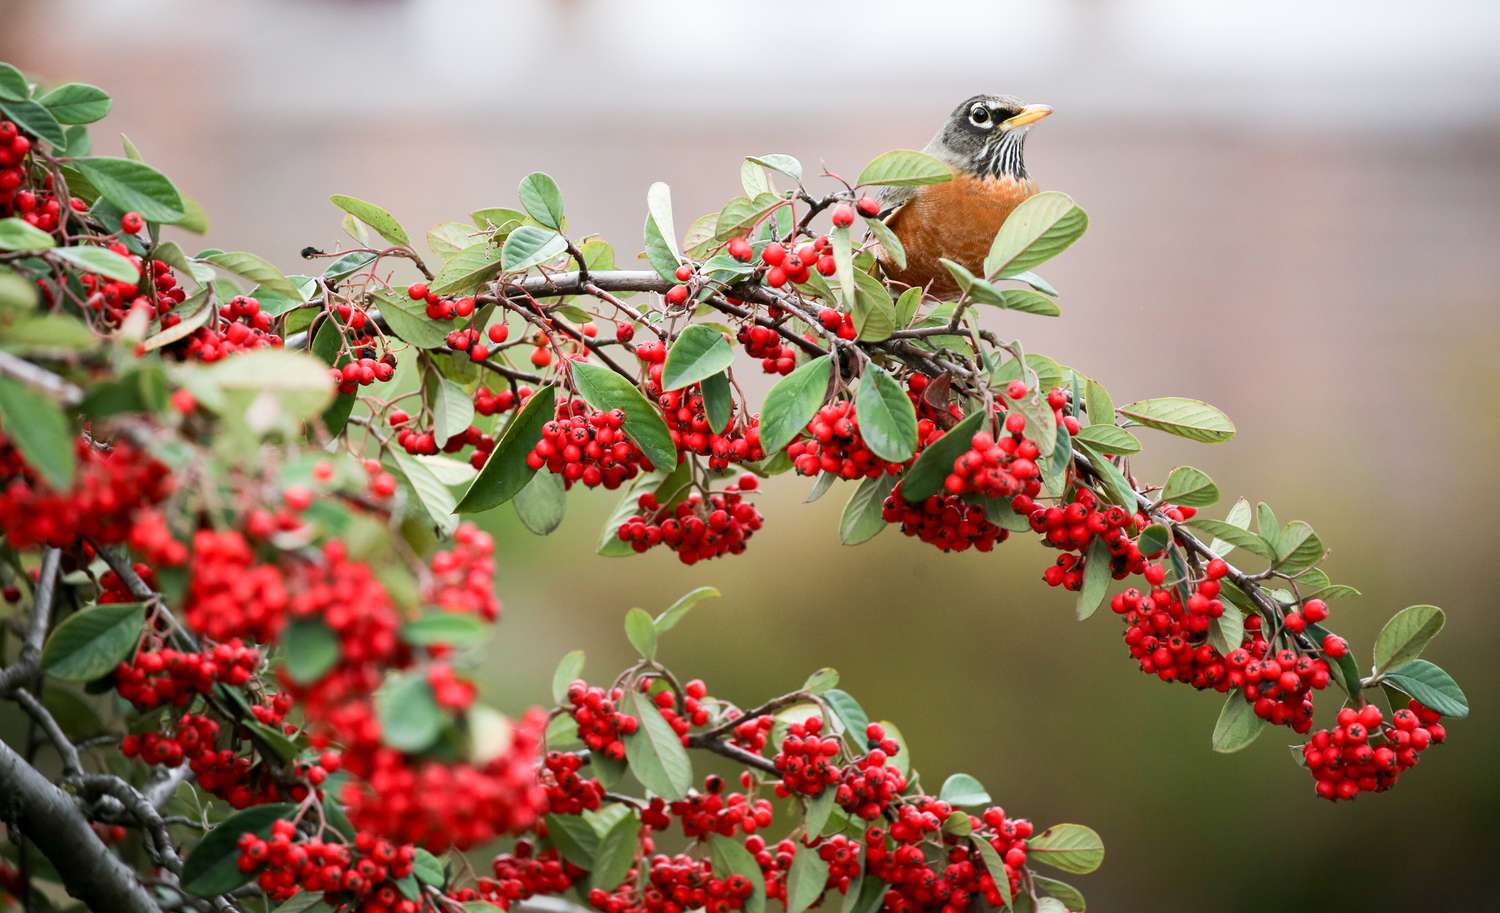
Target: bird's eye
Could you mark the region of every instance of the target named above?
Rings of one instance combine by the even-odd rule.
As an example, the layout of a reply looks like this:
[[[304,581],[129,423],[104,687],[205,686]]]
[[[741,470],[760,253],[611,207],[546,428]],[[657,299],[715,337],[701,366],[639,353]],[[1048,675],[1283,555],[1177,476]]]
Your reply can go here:
[[[971,124],[982,127],[988,127],[991,123],[991,115],[989,110],[985,107],[981,105],[976,105],[971,109],[969,117]]]

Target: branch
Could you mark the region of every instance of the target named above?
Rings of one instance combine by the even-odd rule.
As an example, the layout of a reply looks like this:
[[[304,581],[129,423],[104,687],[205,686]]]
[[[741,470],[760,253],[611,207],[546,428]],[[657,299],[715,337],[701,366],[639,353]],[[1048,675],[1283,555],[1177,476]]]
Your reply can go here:
[[[44,854],[58,871],[68,873],[63,885],[69,894],[84,903],[89,909],[114,913],[160,913],[160,909],[124,863],[104,846],[72,799],[33,768],[4,742],[0,743],[0,812]]]
[[[0,670],[0,694],[4,694],[39,673],[41,653],[50,622],[51,611],[60,565],[61,551],[56,548],[47,548],[44,553],[42,565],[34,594],[31,620],[16,663]],[[1,353],[4,357],[9,358],[9,354]]]

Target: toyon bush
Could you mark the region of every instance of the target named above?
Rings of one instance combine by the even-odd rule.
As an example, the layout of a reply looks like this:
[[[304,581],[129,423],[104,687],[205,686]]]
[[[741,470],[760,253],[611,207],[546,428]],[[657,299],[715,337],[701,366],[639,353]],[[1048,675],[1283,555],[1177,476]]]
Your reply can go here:
[[[1326,548],[1311,526],[1244,499],[1214,511],[1221,493],[1204,470],[1181,465],[1157,483],[1136,478],[1130,463],[1152,431],[1215,444],[1236,431],[1219,408],[1175,395],[1117,404],[1101,381],[980,327],[983,311],[1058,317],[1057,291],[1035,270],[1082,235],[1087,217],[1064,193],[1035,194],[1000,229],[980,272],[947,263],[961,294],[943,301],[883,279],[875,256],[905,262],[871,192],[948,180],[948,166],[916,151],[883,153],[849,181],[825,172],[815,192],[792,156],[749,156],[739,168],[743,193],[680,229],[666,184],[647,190],[642,264],[569,225],[559,186],[540,171],[521,180],[516,207],[483,208],[427,232],[427,257],[390,212],[353,196],[332,196],[349,240],[306,247],[307,275],[286,275],[256,253],[184,247],[205,226],[201,210],[127,141],[121,156],[95,154],[88,126],[108,114],[110,98],[93,85],[40,86],[0,64],[0,569],[6,607],[0,634],[0,695],[20,738],[0,745],[0,815],[8,826],[0,886],[28,908],[124,911],[469,911],[571,905],[609,913],[827,912],[1083,911],[1083,893],[1049,873],[1088,874],[1103,861],[1101,838],[1082,824],[1037,825],[1002,808],[972,775],[918,771],[897,725],[877,719],[824,668],[784,694],[736,702],[660,664],[657,644],[713,589],[698,589],[658,615],[632,608],[623,627],[641,659],[622,671],[586,669],[581,652],[562,657],[551,685],[555,705],[510,718],[478,702],[470,678],[498,616],[493,538],[466,519],[509,503],[530,531],[550,533],[577,488],[615,491],[620,504],[597,540],[602,556],[667,551],[686,564],[747,552],[766,520],[754,499],[772,476],[806,476],[816,497],[845,492],[838,539],[855,546],[889,529],[938,551],[991,550],[1014,535],[1048,548],[1042,579],[1071,594],[1080,620],[1107,606],[1131,664],[1151,677],[1220,696],[1212,749],[1235,752],[1273,726],[1306,741],[1292,749],[1318,797],[1340,801],[1391,788],[1469,708],[1453,678],[1421,655],[1445,622],[1438,607],[1409,606],[1384,626],[1368,663],[1328,626],[1333,605],[1359,594],[1320,568]]]

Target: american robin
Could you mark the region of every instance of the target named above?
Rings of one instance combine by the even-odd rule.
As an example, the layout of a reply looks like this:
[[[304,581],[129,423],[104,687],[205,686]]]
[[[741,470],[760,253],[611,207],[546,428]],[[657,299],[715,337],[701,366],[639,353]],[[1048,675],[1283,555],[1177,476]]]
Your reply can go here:
[[[1010,95],[976,95],[958,106],[923,151],[951,165],[955,178],[944,183],[888,189],[881,199],[886,223],[901,242],[906,256],[906,268],[898,269],[884,250],[878,253],[887,275],[902,283],[927,287],[931,293],[941,296],[954,294],[959,290],[940,258],[956,261],[978,275],[993,238],[1008,215],[1037,189],[1026,168],[1022,151],[1030,125],[1050,115],[1052,108],[1038,104],[1026,105]]]

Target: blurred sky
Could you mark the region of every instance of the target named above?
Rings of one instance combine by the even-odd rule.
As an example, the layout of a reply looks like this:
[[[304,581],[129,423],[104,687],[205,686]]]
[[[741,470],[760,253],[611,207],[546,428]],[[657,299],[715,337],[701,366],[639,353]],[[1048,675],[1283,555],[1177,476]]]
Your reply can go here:
[[[1051,554],[1020,540],[989,556],[944,557],[891,531],[858,550],[838,547],[835,526],[844,491],[803,508],[804,483],[781,479],[762,501],[769,522],[745,556],[682,569],[666,554],[615,562],[590,554],[611,497],[575,495],[562,530],[540,541],[497,511],[506,617],[487,677],[490,697],[511,708],[543,700],[549,669],[566,648],[586,646],[594,676],[611,675],[627,657],[618,619],[632,603],[657,610],[686,588],[712,582],[726,593],[672,633],[663,652],[673,665],[746,703],[795,687],[814,668],[832,664],[874,715],[899,721],[930,780],[967,769],[1015,814],[1094,824],[1110,849],[1104,870],[1079,881],[1098,910],[1500,910],[1483,872],[1497,849],[1496,698],[1493,560],[1500,326],[1500,3],[1290,2],[806,3],[246,2],[6,0],[0,56],[45,79],[93,81],[115,94],[115,115],[95,132],[99,152],[116,152],[110,130],[122,131],[210,212],[209,245],[259,251],[293,273],[300,247],[338,241],[338,213],[324,202],[335,191],[379,201],[416,230],[514,199],[516,181],[536,168],[559,179],[574,231],[600,231],[628,259],[639,246],[645,188],[657,179],[673,185],[679,226],[736,194],[739,156],[781,150],[850,174],[885,148],[922,146],[952,106],[974,92],[1005,91],[1057,107],[1028,142],[1028,165],[1043,186],[1069,191],[1091,215],[1089,235],[1043,272],[1063,291],[1061,320],[991,314],[990,327],[1105,381],[1120,402],[1152,395],[1191,394],[1225,407],[1241,430],[1233,443],[1209,448],[1151,436],[1142,469],[1158,478],[1181,461],[1209,470],[1227,496],[1269,499],[1284,519],[1309,520],[1333,549],[1325,568],[1366,595],[1335,606],[1334,623],[1365,656],[1382,620],[1407,603],[1434,602],[1449,610],[1449,629],[1430,654],[1464,684],[1476,712],[1394,792],[1337,808],[1319,802],[1274,731],[1239,756],[1213,756],[1207,745],[1220,700],[1142,677],[1125,654],[1115,618],[1072,622],[1072,601],[1038,580]]]

